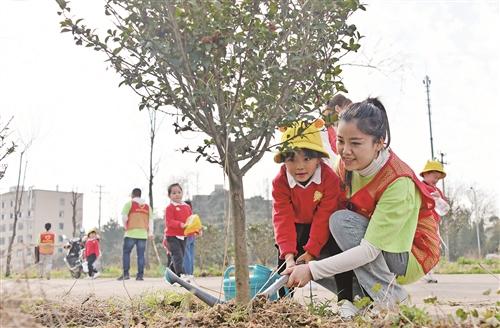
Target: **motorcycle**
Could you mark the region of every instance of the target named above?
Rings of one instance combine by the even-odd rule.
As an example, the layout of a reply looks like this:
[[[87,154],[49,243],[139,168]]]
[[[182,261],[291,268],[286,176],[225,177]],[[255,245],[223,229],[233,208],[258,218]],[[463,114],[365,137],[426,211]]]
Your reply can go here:
[[[67,244],[63,247],[66,251],[66,254],[64,258],[64,261],[68,267],[72,277],[76,279],[80,278],[83,272],[85,272],[87,268],[84,258],[84,244],[81,237],[77,238],[67,239],[64,235],[63,238],[68,240]]]

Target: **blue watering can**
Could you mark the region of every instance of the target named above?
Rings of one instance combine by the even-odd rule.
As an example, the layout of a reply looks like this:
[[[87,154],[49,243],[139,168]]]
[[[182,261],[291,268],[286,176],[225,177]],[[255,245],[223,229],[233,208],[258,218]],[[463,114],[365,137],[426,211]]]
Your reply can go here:
[[[272,270],[262,265],[257,264],[255,265],[249,265],[249,278],[250,298],[253,298],[256,294],[265,290],[277,280],[281,277],[277,272],[271,278]],[[223,284],[224,295],[225,301],[231,300],[236,297],[236,286],[235,277],[230,275],[236,270],[233,264],[226,269],[224,273]],[[271,295],[268,295],[269,299],[273,300],[277,300],[279,296],[277,292]]]

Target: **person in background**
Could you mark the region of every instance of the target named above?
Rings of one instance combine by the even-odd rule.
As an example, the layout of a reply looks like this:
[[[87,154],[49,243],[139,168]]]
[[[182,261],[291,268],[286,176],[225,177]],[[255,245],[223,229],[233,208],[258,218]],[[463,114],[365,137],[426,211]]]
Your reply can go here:
[[[197,234],[196,233],[192,233],[192,234],[186,236],[186,247],[184,257],[184,268],[186,277],[191,281],[194,281],[194,271],[195,249],[195,239]],[[187,200],[185,203],[190,206],[192,212],[192,205],[191,201]]]
[[[87,233],[87,238],[85,242],[85,257],[87,261],[89,278],[96,279],[100,274],[96,269],[94,265],[97,260],[100,256],[100,250],[99,239],[97,233],[97,229],[92,227]]]
[[[325,150],[329,153],[330,157],[330,161],[333,166],[338,156],[337,145],[336,146],[337,138],[336,128],[339,119],[339,115],[352,104],[352,101],[348,98],[341,94],[337,94],[328,101],[322,113],[323,119],[325,122],[326,129],[326,133],[322,133],[323,142],[325,146]]]
[[[436,204],[435,209],[436,219],[440,221],[442,216],[446,215],[449,210],[449,206],[445,197],[443,193],[437,186],[438,181],[445,178],[446,174],[444,170],[443,164],[438,161],[433,160],[429,160],[420,174],[427,189],[430,192],[434,199]],[[438,283],[437,279],[432,274],[433,270],[430,270],[424,278],[427,283]]]
[[[146,247],[147,238],[153,239],[153,220],[152,211],[148,204],[141,198],[141,189],[137,188],[133,188],[131,195],[131,200],[125,204],[122,210],[122,219],[125,230],[122,259],[123,265],[123,273],[117,280],[126,280],[130,279],[129,271],[130,267],[130,254],[134,246],[136,246],[137,260],[137,267],[138,271],[136,276],[136,280],[140,281],[144,280],[145,251]]]
[[[45,231],[41,232],[39,236],[38,242],[39,254],[39,277],[41,280],[44,276],[49,281],[52,267],[55,244],[56,235],[51,229],[51,223],[46,222],[44,228],[45,226]]]
[[[170,203],[165,210],[165,231],[167,243],[167,247],[171,254],[170,269],[177,275],[182,278],[188,280],[185,276],[184,259],[186,244],[186,238],[184,233],[184,229],[188,218],[192,213],[191,207],[182,200],[183,196],[183,190],[179,183],[173,183],[168,188],[168,196],[170,199]]]

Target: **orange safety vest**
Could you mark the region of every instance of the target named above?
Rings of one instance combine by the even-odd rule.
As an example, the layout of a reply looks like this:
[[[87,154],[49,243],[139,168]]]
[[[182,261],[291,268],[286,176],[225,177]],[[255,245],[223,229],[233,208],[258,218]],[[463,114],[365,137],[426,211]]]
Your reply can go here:
[[[39,253],[45,255],[51,255],[54,253],[55,237],[55,233],[51,232],[42,232],[40,235]]]
[[[150,213],[148,204],[140,204],[136,202],[132,201],[131,208],[129,212],[127,221],[126,230],[135,229],[144,229],[149,230],[149,215]]]
[[[346,186],[346,170],[342,160],[339,164],[339,173],[343,186],[343,193],[341,196],[341,207],[350,209],[370,219],[380,198],[388,186],[397,179],[401,177],[410,177],[417,187],[421,196],[421,203],[416,230],[411,251],[426,274],[438,263],[440,256],[439,217],[434,211],[434,200],[425,186],[416,176],[412,169],[395,155],[391,150],[387,163],[380,170],[370,182],[358,191],[350,198],[347,197],[347,193],[350,186]]]

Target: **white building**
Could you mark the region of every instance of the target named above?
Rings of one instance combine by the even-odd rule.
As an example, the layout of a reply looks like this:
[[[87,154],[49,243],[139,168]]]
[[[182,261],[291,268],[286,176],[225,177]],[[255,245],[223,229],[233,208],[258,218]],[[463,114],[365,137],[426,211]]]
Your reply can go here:
[[[73,214],[75,214],[76,228],[75,234],[79,235],[79,230],[82,225],[83,211],[83,193],[42,190],[30,188],[23,192],[18,217],[15,241],[13,245],[11,268],[14,272],[34,264],[34,249],[40,233],[45,230],[44,225],[49,221],[52,225],[52,231],[56,233],[56,244],[62,244],[64,234],[70,238],[73,234]],[[0,272],[4,272],[9,242],[13,231],[15,210],[16,188],[12,187],[8,193],[0,194]],[[55,253],[63,253],[62,247],[58,247]]]

